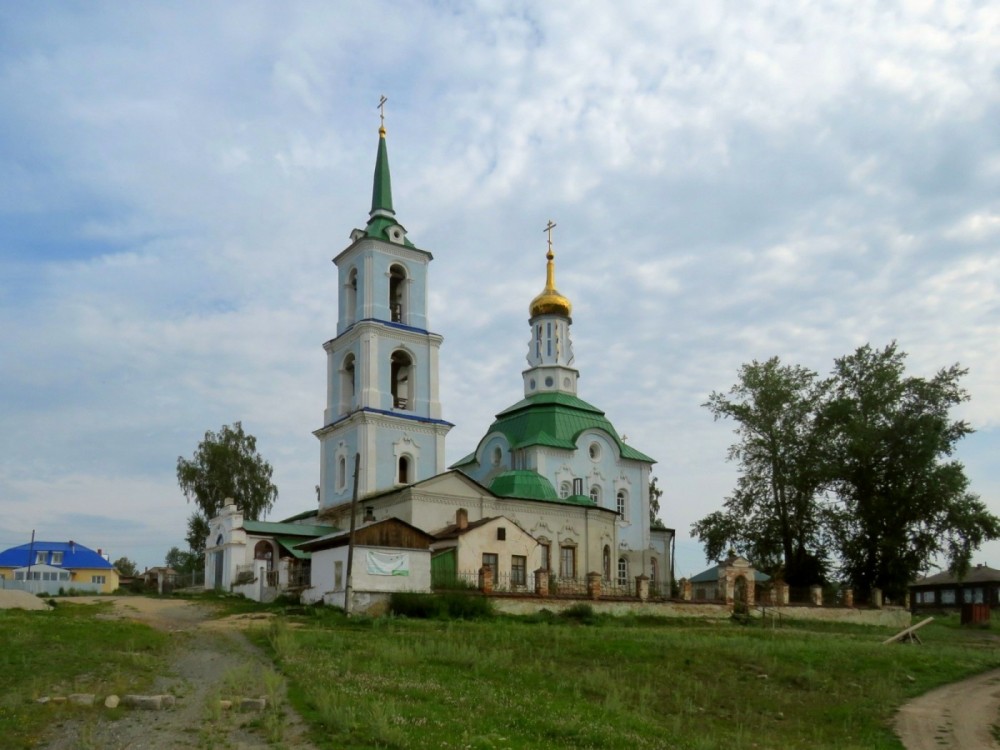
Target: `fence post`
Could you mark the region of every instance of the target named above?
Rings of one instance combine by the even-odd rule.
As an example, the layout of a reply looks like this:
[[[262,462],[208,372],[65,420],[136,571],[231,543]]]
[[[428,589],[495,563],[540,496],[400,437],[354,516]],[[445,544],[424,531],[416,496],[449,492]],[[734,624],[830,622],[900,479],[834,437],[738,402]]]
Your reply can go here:
[[[649,577],[643,574],[636,577],[636,593],[640,601],[644,602],[648,600],[649,596]]]
[[[810,597],[811,603],[815,606],[822,606],[823,602],[823,596],[822,587],[818,585],[814,585],[810,587]]]
[[[845,587],[843,590],[843,606],[850,608],[854,608],[854,591],[852,587]]]
[[[493,571],[491,566],[482,566],[479,571],[479,588],[482,593],[489,594],[493,592]]]
[[[595,572],[591,572],[587,574],[587,592],[590,599],[595,600],[599,599],[601,595],[601,573]]]
[[[690,580],[686,578],[682,578],[679,582],[680,592],[682,600],[687,601],[692,601],[692,585]]]
[[[540,568],[535,571],[535,593],[537,596],[546,597],[549,595],[549,570],[542,568]]]
[[[881,609],[883,605],[883,597],[882,590],[874,586],[871,590],[871,606],[878,609]]]

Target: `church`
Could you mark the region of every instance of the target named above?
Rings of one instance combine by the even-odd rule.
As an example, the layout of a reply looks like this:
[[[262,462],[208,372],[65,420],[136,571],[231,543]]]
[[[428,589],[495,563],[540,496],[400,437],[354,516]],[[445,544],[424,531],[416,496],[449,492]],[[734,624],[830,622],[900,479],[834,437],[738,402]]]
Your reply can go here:
[[[522,399],[499,411],[473,452],[446,468],[445,441],[452,424],[444,419],[439,386],[439,352],[444,336],[431,330],[427,312],[430,253],[416,245],[398,219],[393,205],[385,123],[379,129],[371,207],[366,227],[350,232],[350,244],[333,259],[339,277],[337,334],[323,345],[327,358],[326,401],[322,426],[314,432],[320,443],[319,506],[280,523],[245,521],[233,504],[211,523],[206,549],[206,585],[242,590],[255,598],[267,598],[266,588],[303,590],[304,599],[342,602],[346,581],[324,568],[334,565],[323,550],[339,549],[353,518],[355,528],[392,522],[429,548],[432,568],[461,576],[488,566],[503,591],[531,591],[534,572],[546,570],[553,590],[569,592],[590,573],[600,573],[602,590],[609,595],[631,595],[637,576],[647,576],[653,596],[669,596],[672,577],[673,530],[650,527],[649,488],[653,459],[627,444],[601,410],[578,397],[579,374],[572,349],[572,301],[557,290],[551,221],[548,230],[544,287],[527,305],[529,333]]]

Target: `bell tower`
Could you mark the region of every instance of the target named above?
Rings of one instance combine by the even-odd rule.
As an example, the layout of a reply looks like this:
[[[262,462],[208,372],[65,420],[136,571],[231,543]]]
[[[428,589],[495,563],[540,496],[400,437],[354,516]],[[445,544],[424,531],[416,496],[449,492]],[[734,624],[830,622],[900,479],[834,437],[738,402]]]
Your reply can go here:
[[[552,238],[552,231],[556,225],[549,220],[546,230],[548,237],[546,283],[544,289],[531,302],[529,308],[529,324],[532,330],[527,359],[529,368],[522,372],[525,396],[556,392],[576,396],[579,371],[573,368],[574,357],[570,335],[572,305],[569,299],[559,293],[555,286],[555,265]]]
[[[320,511],[351,500],[354,454],[361,453],[358,497],[419,481],[444,471],[445,437],[452,425],[442,419],[439,395],[438,358],[443,336],[430,332],[427,314],[427,279],[431,253],[415,247],[396,218],[393,206],[384,120],[383,100],[371,204],[367,227],[351,231],[351,244],[333,259],[338,271],[339,290],[337,336],[323,345],[327,355],[327,395],[323,426],[314,432],[321,444]]]

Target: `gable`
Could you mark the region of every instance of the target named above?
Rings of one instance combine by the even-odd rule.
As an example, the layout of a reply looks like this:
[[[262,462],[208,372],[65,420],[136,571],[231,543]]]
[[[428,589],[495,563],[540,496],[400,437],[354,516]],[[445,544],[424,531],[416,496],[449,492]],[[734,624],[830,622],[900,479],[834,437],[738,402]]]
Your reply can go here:
[[[477,499],[484,496],[492,496],[488,489],[484,487],[470,477],[457,470],[451,470],[416,483],[412,486],[412,490],[417,493],[423,493],[453,497],[464,499]]]

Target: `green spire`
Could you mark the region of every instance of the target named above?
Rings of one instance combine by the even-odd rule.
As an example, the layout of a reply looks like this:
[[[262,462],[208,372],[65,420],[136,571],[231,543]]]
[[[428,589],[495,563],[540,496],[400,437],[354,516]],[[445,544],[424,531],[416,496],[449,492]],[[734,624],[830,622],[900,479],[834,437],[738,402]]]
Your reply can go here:
[[[384,127],[380,127],[379,131],[380,137],[374,175],[372,203],[370,215],[373,219],[378,215],[394,215],[391,192],[391,182]]]

